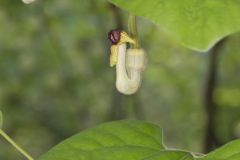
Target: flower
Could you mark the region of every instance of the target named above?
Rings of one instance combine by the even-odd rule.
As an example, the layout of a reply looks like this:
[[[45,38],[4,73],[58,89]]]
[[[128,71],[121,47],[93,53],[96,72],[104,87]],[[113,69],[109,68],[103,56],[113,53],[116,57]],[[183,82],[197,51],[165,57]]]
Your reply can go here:
[[[35,1],[36,0],[21,0],[24,2],[22,3],[29,4]]]
[[[137,42],[124,31],[118,30],[113,30],[109,32],[108,37],[112,44],[111,48],[110,61],[110,66],[112,67],[116,65],[116,87],[118,91],[124,94],[129,95],[136,93],[140,86],[141,85],[142,73],[145,67],[145,51],[142,49],[134,48],[127,49],[127,43],[134,44]]]
[[[117,29],[116,30],[112,30],[108,33],[108,37],[112,44],[111,48],[110,59],[110,66],[112,67],[116,65],[117,61],[118,49],[121,44],[128,43],[134,44],[136,43],[134,39],[133,39],[124,31]]]

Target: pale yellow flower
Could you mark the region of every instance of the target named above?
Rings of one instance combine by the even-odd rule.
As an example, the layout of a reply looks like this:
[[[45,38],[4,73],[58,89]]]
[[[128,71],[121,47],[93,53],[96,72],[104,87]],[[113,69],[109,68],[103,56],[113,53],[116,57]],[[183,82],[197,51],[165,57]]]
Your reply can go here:
[[[21,0],[24,2],[22,3],[29,4],[35,1],[36,0]]]

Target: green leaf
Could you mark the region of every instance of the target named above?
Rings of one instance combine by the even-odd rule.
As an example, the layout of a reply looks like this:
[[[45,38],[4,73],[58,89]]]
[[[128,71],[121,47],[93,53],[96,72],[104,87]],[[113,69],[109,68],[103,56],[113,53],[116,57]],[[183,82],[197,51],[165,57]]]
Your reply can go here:
[[[87,130],[80,133],[66,140],[59,144],[44,155],[39,160],[98,160],[102,159],[106,160],[111,159],[117,160],[128,159],[142,159],[150,156],[159,152],[164,149],[162,142],[162,131],[158,126],[150,124],[145,122],[133,121],[118,121],[100,125],[92,129]]]
[[[237,154],[236,154],[226,159],[229,160],[240,160],[240,153],[239,153]]]
[[[240,139],[238,140],[236,140],[229,143],[219,148],[214,151],[209,153],[209,154],[202,158],[197,159],[200,160],[239,160],[240,158]]]
[[[154,152],[146,150],[146,148],[138,149],[137,147],[129,148],[121,147],[123,148],[113,148],[112,150],[104,149],[99,151],[95,151],[90,154],[92,155],[88,157],[83,160],[87,160],[130,160],[193,160],[193,159],[192,155],[186,152],[180,151],[162,151]]]
[[[54,147],[48,152],[38,160],[126,160],[194,160],[240,160],[240,140],[236,140],[231,142],[216,150],[203,157],[193,159],[195,158],[189,152],[174,150],[170,150],[166,148],[163,144],[162,139],[162,130],[158,126],[144,122],[138,121],[117,121],[103,124],[91,129],[89,129],[78,134],[73,136]]]
[[[228,158],[232,156],[240,153],[240,140],[236,140],[234,141],[233,141],[219,148],[214,151],[209,153],[207,156],[209,158]]]
[[[224,37],[228,35],[236,32],[240,30],[240,0],[180,0],[124,0],[108,0],[118,6],[131,12],[139,16],[145,17],[160,26],[164,30],[171,34],[178,41],[189,48],[194,49],[200,51],[205,51],[212,47],[215,43]]]
[[[160,152],[146,159],[143,160],[194,160],[193,156],[190,153],[181,151],[160,151]]]
[[[1,111],[0,112],[0,129],[2,129],[3,123],[3,115]]]

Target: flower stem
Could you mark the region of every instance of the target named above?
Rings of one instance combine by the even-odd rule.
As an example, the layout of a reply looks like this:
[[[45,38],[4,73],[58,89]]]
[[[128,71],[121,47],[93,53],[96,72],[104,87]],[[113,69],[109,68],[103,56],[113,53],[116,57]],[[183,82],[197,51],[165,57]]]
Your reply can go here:
[[[0,128],[0,135],[1,135],[15,148],[23,155],[29,160],[35,160],[25,151],[17,144],[2,130]]]
[[[130,13],[129,18],[128,25],[130,36],[134,39],[135,39],[136,42],[137,43],[130,47],[135,48],[140,48],[140,42],[139,44],[138,34],[136,20],[136,16],[134,14]]]

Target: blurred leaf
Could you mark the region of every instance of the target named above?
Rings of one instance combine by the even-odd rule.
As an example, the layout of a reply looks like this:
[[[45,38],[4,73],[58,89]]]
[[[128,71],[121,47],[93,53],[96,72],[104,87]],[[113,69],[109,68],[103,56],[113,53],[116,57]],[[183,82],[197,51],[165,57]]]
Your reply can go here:
[[[240,0],[230,0],[226,1],[214,0],[205,1],[191,0],[185,0],[181,1],[175,0],[136,0],[132,1],[120,0],[109,0],[118,6],[131,12],[139,16],[142,16],[152,21],[157,24],[170,33],[180,42],[184,45],[192,49],[202,51],[206,51],[211,47],[218,41],[224,37],[232,33],[236,32],[240,30],[240,21],[239,17],[240,13]]]
[[[1,111],[0,112],[0,129],[2,129],[3,123],[3,115]]]
[[[233,88],[227,87],[229,88],[223,87],[220,88],[216,89],[214,97],[218,102],[218,103],[222,105],[220,106],[227,107],[239,107],[240,105],[240,99],[237,97],[240,97],[240,89],[236,87],[235,88],[231,87]]]
[[[164,147],[162,144],[162,132],[160,128],[154,125],[148,123],[135,121],[117,121],[119,122],[114,122],[103,124],[97,127],[80,133],[62,142],[52,149],[41,158],[41,160],[63,160],[96,159],[96,160],[105,159],[103,160],[110,159],[118,160],[127,159],[140,159],[148,157],[164,149]],[[174,153],[173,156],[176,156],[180,153]]]

